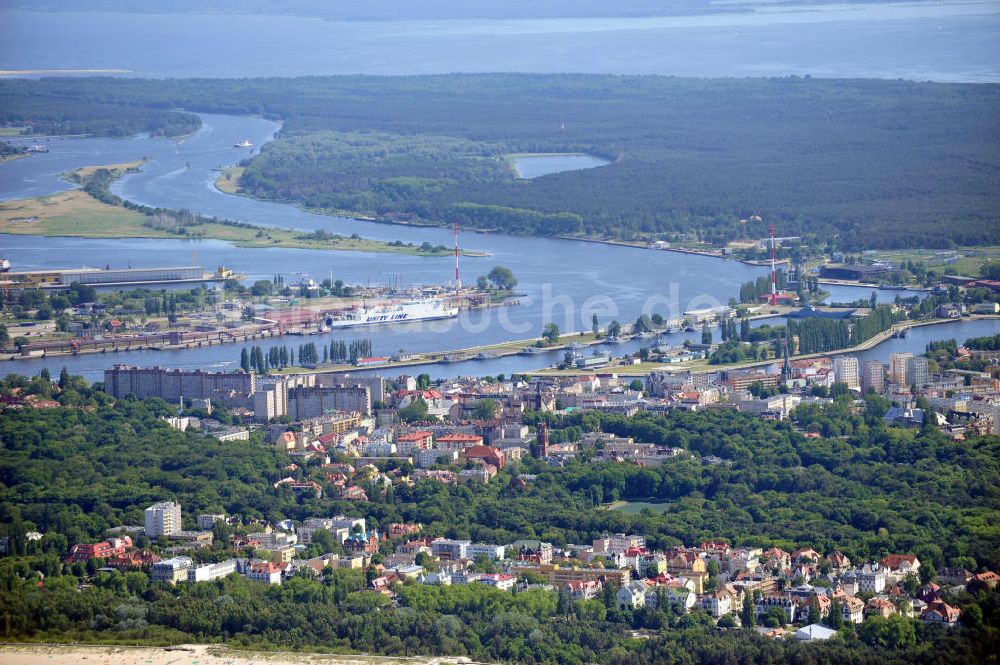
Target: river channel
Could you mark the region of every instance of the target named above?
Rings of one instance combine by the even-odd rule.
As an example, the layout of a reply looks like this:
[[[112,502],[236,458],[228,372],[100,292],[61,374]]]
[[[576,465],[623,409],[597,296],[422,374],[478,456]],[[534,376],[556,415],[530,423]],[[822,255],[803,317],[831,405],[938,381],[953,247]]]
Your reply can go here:
[[[565,330],[589,330],[593,313],[605,324],[614,319],[630,323],[643,311],[677,317],[687,309],[726,303],[738,293],[739,285],[766,272],[762,269],[718,258],[559,239],[463,233],[461,246],[490,253],[486,258],[461,258],[462,281],[471,281],[497,264],[511,268],[518,280],[519,306],[465,312],[456,320],[338,332],[308,339],[320,345],[334,339],[371,338],[376,354],[445,350],[536,337],[550,320]],[[269,226],[310,230],[320,229],[383,240],[451,245],[452,237],[448,229],[407,227],[308,213],[291,205],[223,194],[212,185],[218,168],[236,163],[250,152],[232,146],[247,137],[258,147],[272,138],[279,126],[263,119],[203,114],[204,127],[183,143],[159,139],[67,139],[49,142],[51,152],[0,165],[0,198],[18,198],[55,192],[70,187],[57,174],[74,167],[149,158],[141,172],[126,177],[114,185],[114,193],[133,201]],[[193,259],[210,271],[221,264],[246,274],[249,280],[302,273],[319,280],[329,277],[359,284],[441,284],[453,278],[453,259],[373,253],[236,247],[222,241],[50,238],[31,236],[0,236],[0,251],[19,270],[109,265],[116,266],[189,265]],[[104,368],[116,362],[177,367],[219,369],[235,365],[240,346],[226,345],[186,351],[142,352],[17,361],[5,364],[4,372],[36,373],[44,365],[55,371],[65,365],[71,371],[98,380]],[[525,371],[556,362],[559,353],[448,364],[422,369],[436,376],[481,375]],[[871,289],[830,286],[832,300],[843,301],[867,297]],[[969,324],[970,335],[986,334],[988,326]],[[638,348],[637,342],[614,347],[616,355]],[[270,343],[298,345],[302,338],[285,338]],[[892,300],[896,292],[880,292],[880,301]],[[686,336],[681,332],[669,341],[679,344]],[[945,337],[965,335],[961,333],[940,333]]]

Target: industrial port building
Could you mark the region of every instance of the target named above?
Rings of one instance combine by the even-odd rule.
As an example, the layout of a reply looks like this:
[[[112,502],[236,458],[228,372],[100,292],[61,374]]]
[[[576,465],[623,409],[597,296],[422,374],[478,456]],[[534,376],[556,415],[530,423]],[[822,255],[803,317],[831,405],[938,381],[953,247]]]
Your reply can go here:
[[[168,284],[193,284],[224,280],[235,275],[231,271],[221,267],[214,273],[208,273],[200,266],[126,268],[122,269],[98,268],[61,269],[37,271],[6,272],[1,276],[7,289],[37,288],[56,289],[65,289],[76,283],[95,287],[159,285]]]

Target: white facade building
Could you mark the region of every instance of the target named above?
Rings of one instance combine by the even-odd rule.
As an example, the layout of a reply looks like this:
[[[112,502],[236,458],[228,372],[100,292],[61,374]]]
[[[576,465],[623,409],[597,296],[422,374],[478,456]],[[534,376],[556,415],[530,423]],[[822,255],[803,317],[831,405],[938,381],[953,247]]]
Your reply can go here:
[[[147,536],[154,538],[176,534],[182,530],[181,523],[181,504],[173,502],[159,502],[144,510],[145,532]]]
[[[193,582],[210,581],[223,578],[237,571],[237,563],[235,559],[229,559],[218,563],[206,564],[187,569],[187,578],[189,582]]]

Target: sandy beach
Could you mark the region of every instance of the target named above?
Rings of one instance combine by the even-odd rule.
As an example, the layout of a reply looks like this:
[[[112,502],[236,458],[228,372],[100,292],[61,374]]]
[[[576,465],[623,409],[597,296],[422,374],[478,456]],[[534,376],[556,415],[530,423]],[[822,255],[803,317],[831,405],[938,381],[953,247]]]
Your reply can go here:
[[[472,662],[465,657],[417,657],[411,658],[358,655],[333,655],[287,652],[261,652],[239,651],[218,645],[187,645],[164,648],[78,645],[66,646],[25,644],[0,646],[0,661],[5,665],[279,665],[300,664],[327,665],[452,665]]]

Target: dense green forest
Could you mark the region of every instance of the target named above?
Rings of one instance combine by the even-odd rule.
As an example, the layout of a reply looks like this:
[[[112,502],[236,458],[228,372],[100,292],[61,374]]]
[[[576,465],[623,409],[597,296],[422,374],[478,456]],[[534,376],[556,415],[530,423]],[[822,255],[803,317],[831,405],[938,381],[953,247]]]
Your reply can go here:
[[[358,77],[228,80],[50,79],[0,82],[0,105],[8,115],[26,105],[69,116],[82,101],[113,113],[136,113],[142,108],[263,114],[285,122],[281,137],[253,160],[243,185],[257,196],[296,200],[318,208],[345,208],[368,213],[407,213],[427,221],[542,234],[575,232],[622,237],[699,238],[717,243],[742,236],[763,237],[770,222],[778,222],[781,235],[801,235],[814,242],[835,241],[842,248],[967,245],[1000,242],[997,133],[1000,90],[997,85],[958,85],[894,81],[782,79],[701,80],[654,77],[504,74],[415,77]],[[588,152],[614,161],[605,167],[521,180],[502,167],[501,152]],[[353,144],[363,139],[381,151],[367,163]],[[764,221],[740,224],[756,212]],[[337,179],[362,164],[353,178]]]
[[[49,135],[77,135],[82,134],[112,137],[128,137],[140,133],[171,137],[189,134],[197,130],[201,125],[200,118],[191,114],[136,105],[123,104],[120,100],[108,103],[88,98],[73,97],[68,99],[56,99],[25,94],[4,96],[0,107],[0,125],[26,126],[33,132]]]
[[[0,524],[16,555],[0,559],[0,603],[5,609],[7,639],[151,642],[214,641],[265,648],[313,648],[406,655],[436,653],[524,663],[730,663],[737,653],[742,662],[980,662],[997,652],[1000,598],[985,592],[960,598],[969,618],[963,627],[947,630],[912,624],[909,637],[886,649],[881,630],[865,625],[833,644],[811,645],[771,641],[745,631],[718,632],[703,613],[676,616],[666,611],[622,611],[605,601],[567,603],[553,592],[536,591],[517,595],[476,587],[402,587],[398,607],[366,589],[361,572],[342,570],[272,588],[238,579],[173,587],[150,583],[142,573],[97,574],[93,586],[77,590],[79,571],[59,563],[71,543],[93,541],[113,525],[141,523],[143,507],[163,498],[181,501],[188,521],[201,512],[226,512],[245,521],[361,513],[376,527],[395,521],[421,521],[426,533],[501,543],[534,536],[557,543],[585,542],[605,532],[644,532],[652,548],[723,538],[734,543],[839,549],[858,562],[900,550],[918,554],[925,576],[947,564],[977,569],[1000,567],[1000,438],[987,436],[958,443],[936,431],[886,428],[880,418],[887,405],[870,395],[865,413],[855,416],[848,401],[797,410],[793,423],[774,423],[727,411],[624,417],[585,412],[562,417],[528,413],[531,423],[546,418],[555,432],[571,436],[597,429],[684,448],[696,454],[652,468],[589,461],[589,453],[559,469],[528,460],[482,486],[450,486],[430,481],[398,486],[362,506],[329,498],[308,498],[272,488],[290,459],[259,441],[220,443],[213,438],[172,430],[159,418],[172,410],[161,400],[113,400],[65,373],[55,385],[43,378],[10,377],[0,382],[0,391],[55,397],[65,408],[4,410],[0,423]],[[631,515],[602,508],[611,499],[668,502],[668,510]],[[535,472],[537,479],[523,488],[511,480],[518,471]],[[648,640],[629,637],[633,628],[662,628]],[[791,425],[824,433],[821,439],[804,438]],[[719,455],[725,464],[702,464],[700,455]],[[28,529],[45,533],[41,541],[25,541]],[[317,474],[320,470],[309,465],[298,473]],[[46,575],[40,588],[34,570]]]

